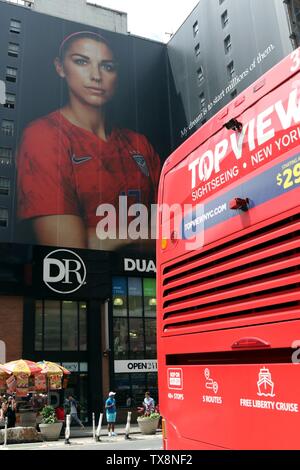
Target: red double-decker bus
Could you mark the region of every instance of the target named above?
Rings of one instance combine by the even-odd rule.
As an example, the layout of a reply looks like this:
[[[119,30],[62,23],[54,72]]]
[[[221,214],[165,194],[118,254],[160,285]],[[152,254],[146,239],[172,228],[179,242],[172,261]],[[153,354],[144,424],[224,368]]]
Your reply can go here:
[[[164,449],[299,449],[300,401],[300,250],[300,52],[299,48],[268,72],[217,114],[176,150],[165,163],[160,180],[157,252],[158,268],[158,317],[157,321],[160,409],[164,419]]]

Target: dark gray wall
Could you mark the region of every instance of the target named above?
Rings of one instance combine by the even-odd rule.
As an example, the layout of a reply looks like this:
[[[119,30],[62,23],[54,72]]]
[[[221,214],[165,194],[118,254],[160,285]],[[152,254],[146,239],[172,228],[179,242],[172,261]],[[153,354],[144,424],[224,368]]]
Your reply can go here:
[[[235,90],[238,94],[290,52],[293,48],[293,43],[290,38],[289,24],[286,5],[282,0],[222,0],[200,0],[199,3],[168,44],[168,53],[170,72],[172,135],[173,148],[177,147],[186,138],[200,126],[203,121],[208,119],[232,99],[231,93]],[[232,60],[234,63],[235,75],[239,76],[245,72],[243,79],[228,91],[229,81],[227,67]],[[231,38],[231,51],[225,55],[224,40],[229,34]],[[226,9],[228,13],[228,23],[223,29],[221,20],[221,16]],[[201,65],[205,76],[201,84],[198,83],[197,71]],[[205,96],[205,108],[201,113],[199,96],[203,92]],[[194,37],[193,26],[198,21],[199,29],[198,34]],[[260,61],[256,57],[268,50],[265,58]],[[196,58],[195,49],[196,44],[200,44],[200,53]],[[255,66],[252,71],[248,69],[255,61]]]
[[[10,32],[10,23],[11,19],[19,20],[24,23],[27,11],[27,9],[10,5],[0,1],[0,79],[6,83],[6,92],[15,94],[17,102],[15,109],[9,109],[0,104],[0,126],[3,119],[15,121],[15,131],[14,136],[3,135],[0,129],[0,147],[11,148],[15,154],[17,143],[18,102],[20,98],[20,73],[22,69],[22,57],[21,52],[17,58],[8,56],[8,46],[9,42],[22,45],[24,41],[24,27],[19,34]],[[0,241],[8,241],[12,239],[14,228],[14,221],[11,215],[13,210],[15,178],[15,168],[14,164],[8,165],[0,163],[0,177],[10,178],[11,186],[10,196],[0,195],[0,208],[7,208],[9,212],[9,223],[7,227],[0,227]],[[7,65],[17,69],[18,74],[16,83],[5,81],[6,72]]]

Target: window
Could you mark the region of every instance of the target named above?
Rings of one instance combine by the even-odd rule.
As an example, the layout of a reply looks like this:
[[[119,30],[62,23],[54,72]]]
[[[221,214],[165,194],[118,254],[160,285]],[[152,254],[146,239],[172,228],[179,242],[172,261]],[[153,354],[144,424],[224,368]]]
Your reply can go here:
[[[0,195],[8,196],[10,191],[10,181],[9,179],[4,177],[0,177]]]
[[[20,51],[20,47],[19,44],[15,43],[9,42],[8,47],[8,55],[12,57],[18,57],[19,51]]]
[[[114,277],[113,280],[113,316],[120,317],[127,317],[127,285],[126,278],[120,277]]]
[[[199,85],[204,79],[204,75],[202,66],[201,65],[197,71],[197,75],[198,83]]]
[[[224,42],[225,54],[228,54],[230,51],[232,47],[231,42],[231,36],[229,35],[225,38]]]
[[[129,321],[129,353],[130,359],[141,359],[145,358],[145,351],[144,353],[145,346],[144,323],[142,318],[130,318]],[[149,333],[147,331],[147,336]]]
[[[129,356],[128,351],[129,342],[128,339],[128,322],[127,318],[114,318],[113,323],[114,350],[114,359],[117,360],[128,359]]]
[[[146,319],[145,322],[145,330],[147,333],[145,340],[146,358],[149,359],[156,358],[156,320],[154,319]]]
[[[126,277],[114,277],[112,281],[113,303],[113,361],[126,360],[153,360],[157,358],[156,339],[156,280],[152,278]],[[126,406],[127,398],[131,397],[133,401],[138,404],[143,401],[144,393],[149,387],[150,383],[149,381],[150,373],[145,374],[141,372],[137,374],[130,374],[116,373],[114,377],[114,386],[118,391],[118,402],[122,406]],[[157,373],[154,374],[154,384],[157,380]]]
[[[1,127],[2,134],[6,135],[7,136],[13,136],[14,134],[14,121],[8,120],[2,120]]]
[[[225,28],[229,21],[228,13],[226,9],[222,15],[221,14],[221,19],[222,27]]]
[[[121,406],[126,407],[127,405],[127,401],[130,396],[131,400],[131,406],[136,405],[141,406],[141,402],[137,403],[136,404],[135,400],[133,404],[133,396],[131,390],[130,379],[131,381],[131,375],[135,375],[133,374],[120,373],[116,375],[115,376],[114,385],[114,389],[118,390],[118,405]]]
[[[198,21],[196,21],[193,26],[193,33],[194,37],[198,34],[199,30],[199,26]]]
[[[135,373],[137,374],[132,374],[131,380],[132,388],[132,394],[134,398],[134,402],[139,406],[142,404],[145,394],[145,390],[149,390],[145,386],[148,374],[144,374],[140,373],[141,374]]]
[[[41,300],[36,301],[35,316],[35,351],[69,351],[78,352],[87,350],[87,304],[83,302],[72,301]]]
[[[60,343],[60,332],[61,328],[60,321],[60,301],[45,301],[44,304],[43,318],[44,320],[44,350],[51,351],[57,351],[61,350]]]
[[[198,57],[200,53],[200,44],[198,43],[195,47],[194,51],[195,49],[195,56]]]
[[[8,209],[0,207],[0,227],[4,228],[8,226]]]
[[[6,104],[5,102],[4,107],[13,109],[15,107],[16,95],[11,93],[6,93]]]
[[[156,280],[154,279],[144,279],[143,286],[144,307],[144,311],[145,317],[149,317],[156,318]]]
[[[43,303],[42,301],[38,301],[36,302],[35,311],[35,351],[39,351],[43,350]]]
[[[237,95],[237,90],[235,90],[237,89],[233,90],[231,94],[231,98],[234,99]]]
[[[123,407],[127,407],[128,399],[130,397],[131,407],[141,406],[144,399],[146,389],[149,390],[156,405],[158,402],[158,398],[157,393],[158,389],[157,380],[157,373],[133,373],[129,374],[125,373],[119,373],[114,375],[114,389],[118,391],[118,406]]]
[[[128,297],[129,316],[132,317],[142,317],[143,315],[143,308],[142,285],[142,279],[138,278],[129,278],[128,281],[128,293],[129,299]]]
[[[21,32],[21,21],[13,19],[11,19],[10,24],[10,32],[18,34]]]
[[[148,349],[147,344],[149,340],[151,352],[152,351],[155,340],[148,337],[153,332],[152,319],[155,323],[156,315],[156,283],[155,279],[128,278],[124,277],[113,277],[113,307],[114,325],[113,329],[114,343],[114,359],[145,358]],[[150,357],[152,358],[156,357],[156,347],[155,354]]]
[[[12,67],[7,66],[6,71],[6,80],[12,82],[16,82],[17,78],[17,69]]]
[[[12,148],[0,147],[0,164],[3,165],[7,164],[7,165],[11,164],[12,160]]]
[[[63,301],[62,304],[62,351],[78,351],[78,307],[77,302],[69,301]]]
[[[205,95],[206,94],[202,93],[199,95],[200,109],[202,111],[204,110],[206,106],[206,102]]]
[[[79,305],[79,347],[80,351],[87,351],[87,306],[86,302],[80,302]]]
[[[231,61],[227,67],[227,71],[229,80],[231,80],[235,75],[234,64],[233,60],[232,63]]]

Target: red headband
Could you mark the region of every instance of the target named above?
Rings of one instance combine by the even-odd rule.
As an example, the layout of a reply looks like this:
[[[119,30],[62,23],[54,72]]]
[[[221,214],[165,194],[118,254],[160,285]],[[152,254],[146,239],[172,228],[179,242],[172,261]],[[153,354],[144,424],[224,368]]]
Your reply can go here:
[[[90,35],[95,36],[99,39],[106,44],[107,44],[107,42],[104,37],[97,33],[90,31],[80,31],[71,34],[63,39],[62,43],[60,44],[59,51],[59,56],[61,56],[61,53],[63,48],[68,41],[72,38],[76,36],[86,35]]]

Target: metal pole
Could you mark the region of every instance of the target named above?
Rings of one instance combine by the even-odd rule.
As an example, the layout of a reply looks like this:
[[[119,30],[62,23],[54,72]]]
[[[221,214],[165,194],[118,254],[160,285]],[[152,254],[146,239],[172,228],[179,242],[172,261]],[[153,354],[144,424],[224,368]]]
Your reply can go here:
[[[96,436],[95,421],[95,414],[93,411],[92,415],[92,419],[93,433],[93,438],[95,441]]]
[[[66,417],[66,421],[65,438],[65,444],[71,444],[69,438],[70,440],[70,428],[71,416],[68,414]]]
[[[98,442],[100,441],[101,428],[102,426],[103,413],[100,413],[100,415],[98,425],[96,432],[96,434],[95,441]]]
[[[5,421],[4,434],[4,441],[3,448],[6,449],[7,447],[7,431],[8,419],[9,418],[5,417]]]
[[[129,433],[130,435],[130,430],[131,416],[132,412],[128,412],[127,419],[127,421],[125,429],[125,439],[130,439]]]

